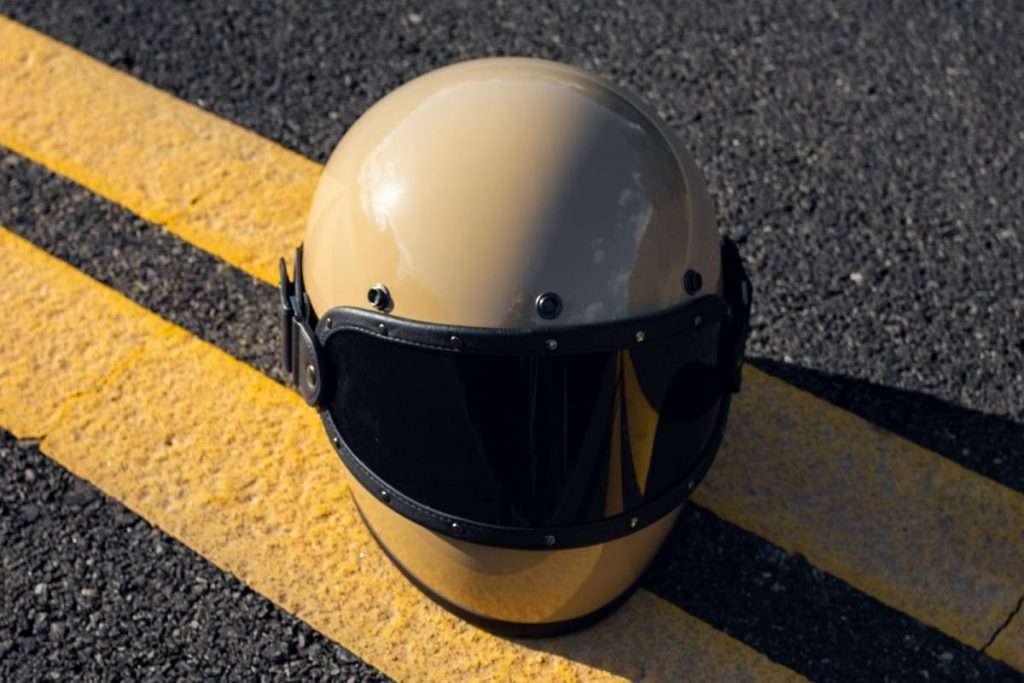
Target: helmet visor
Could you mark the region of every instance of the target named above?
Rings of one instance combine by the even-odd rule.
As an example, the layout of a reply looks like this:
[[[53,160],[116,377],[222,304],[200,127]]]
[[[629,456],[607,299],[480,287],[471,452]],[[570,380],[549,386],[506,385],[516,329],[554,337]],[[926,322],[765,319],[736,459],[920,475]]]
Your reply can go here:
[[[381,481],[416,502],[435,511],[484,524],[520,527],[549,527],[589,522],[625,513],[677,486],[698,467],[716,428],[723,397],[718,362],[718,323],[691,332],[622,349],[552,356],[461,352],[427,349],[355,330],[337,331],[326,340],[325,355],[333,370],[326,406],[347,452]]]

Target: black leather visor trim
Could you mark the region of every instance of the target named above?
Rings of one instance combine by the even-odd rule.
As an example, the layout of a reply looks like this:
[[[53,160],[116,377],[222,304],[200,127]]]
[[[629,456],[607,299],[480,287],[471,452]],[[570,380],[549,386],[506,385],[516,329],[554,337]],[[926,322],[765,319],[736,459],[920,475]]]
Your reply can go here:
[[[725,394],[722,398],[714,430],[695,467],[677,485],[660,496],[622,514],[583,524],[554,527],[511,527],[486,524],[447,514],[417,502],[381,479],[361,461],[344,440],[328,410],[320,410],[320,416],[332,444],[349,471],[366,489],[401,515],[422,526],[449,537],[480,544],[504,548],[548,550],[600,545],[633,533],[655,522],[683,503],[704,477],[711,465],[723,437],[732,396]]]
[[[354,331],[373,335],[381,339],[447,352],[467,352],[479,354],[526,355],[557,355],[628,349],[644,343],[685,334],[703,326],[720,322],[729,315],[730,307],[724,298],[717,295],[706,295],[695,300],[651,315],[604,323],[523,330],[441,325],[416,321],[356,307],[336,307],[321,315],[316,325],[316,337],[323,347],[332,335],[348,331]]]

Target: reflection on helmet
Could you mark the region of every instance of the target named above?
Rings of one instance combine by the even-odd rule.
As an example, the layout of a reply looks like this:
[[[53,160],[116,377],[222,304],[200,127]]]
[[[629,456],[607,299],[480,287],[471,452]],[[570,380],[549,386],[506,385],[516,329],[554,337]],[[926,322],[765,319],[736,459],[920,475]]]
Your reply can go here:
[[[551,634],[578,627],[604,615],[624,598],[662,545],[689,493],[708,469],[722,437],[731,393],[737,390],[749,320],[750,286],[734,245],[719,240],[702,176],[674,135],[630,95],[578,69],[539,60],[491,59],[458,64],[420,77],[383,98],[348,131],[329,160],[313,202],[304,248],[298,249],[293,283],[281,262],[285,366],[304,398],[319,410],[329,437],[353,476],[356,505],[382,548],[412,581],[441,604],[475,622],[508,634]]]

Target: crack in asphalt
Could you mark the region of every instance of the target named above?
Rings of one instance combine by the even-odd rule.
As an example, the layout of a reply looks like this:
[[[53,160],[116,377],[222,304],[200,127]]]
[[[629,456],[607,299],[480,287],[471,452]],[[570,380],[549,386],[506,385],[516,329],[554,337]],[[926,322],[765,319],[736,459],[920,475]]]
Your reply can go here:
[[[981,653],[988,654],[987,650],[996,640],[999,636],[1012,622],[1020,613],[1024,604],[1024,594],[1017,601],[1015,607],[1000,626],[994,632],[985,644],[980,649]]]

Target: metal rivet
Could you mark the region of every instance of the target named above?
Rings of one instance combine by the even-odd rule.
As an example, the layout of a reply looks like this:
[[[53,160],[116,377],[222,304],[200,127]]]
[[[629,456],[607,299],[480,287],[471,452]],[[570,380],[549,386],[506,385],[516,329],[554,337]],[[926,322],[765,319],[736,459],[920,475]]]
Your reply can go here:
[[[462,347],[462,342],[461,338],[455,335],[451,335],[449,341],[452,347],[459,349]]]
[[[386,311],[392,307],[392,300],[389,291],[385,285],[378,283],[372,286],[368,291],[367,298],[370,304],[374,306],[377,310]]]
[[[389,501],[390,499],[390,494],[385,490],[381,490],[380,493],[380,497],[385,503]]]
[[[688,270],[684,273],[683,280],[683,285],[684,289],[688,294],[693,295],[700,291],[702,284],[702,277],[700,273],[693,270]]]
[[[335,447],[340,447],[341,442],[339,437],[332,437],[332,442]]]
[[[693,483],[695,482],[691,481],[689,483],[688,481],[687,487],[690,491],[691,490],[693,489],[695,484]]]
[[[548,319],[554,319],[562,312],[562,302],[560,296],[553,292],[545,292],[537,297],[535,304],[537,311],[541,318]]]
[[[328,316],[324,320],[324,324],[326,329],[330,330],[333,326],[333,322],[332,318]]]
[[[461,532],[461,528],[458,522],[451,522],[450,527],[451,531],[456,533],[460,533]]]
[[[388,331],[387,326],[383,323],[379,323],[378,326],[379,331],[383,334],[387,335]]]
[[[694,319],[694,323],[695,327],[699,327],[702,323],[702,319],[701,316],[696,316]]]
[[[552,546],[556,543],[556,538],[552,535],[545,535],[543,540],[544,540],[545,545],[549,547]]]
[[[557,340],[553,339],[548,339],[545,343],[546,347],[549,351],[553,351],[557,350],[558,346]]]
[[[306,366],[306,379],[309,386],[315,386],[317,380],[316,369],[311,363]]]
[[[630,520],[629,525],[631,529],[633,529],[637,528],[639,521],[637,517],[632,517]]]
[[[645,332],[642,330],[638,330],[635,335],[635,338],[638,343],[644,342],[646,338]]]

